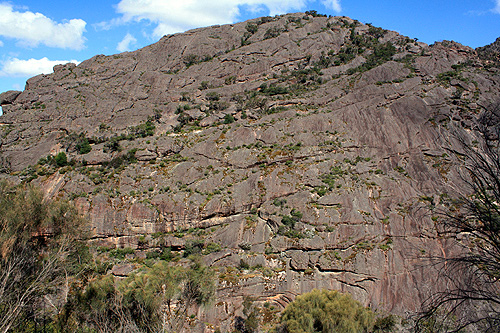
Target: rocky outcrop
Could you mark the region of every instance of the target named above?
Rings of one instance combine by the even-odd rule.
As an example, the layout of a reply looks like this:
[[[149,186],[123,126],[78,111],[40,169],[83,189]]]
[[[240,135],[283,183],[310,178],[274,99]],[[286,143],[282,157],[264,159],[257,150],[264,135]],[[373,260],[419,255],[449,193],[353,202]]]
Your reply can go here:
[[[422,207],[423,203],[438,202],[440,194],[461,186],[461,180],[446,147],[454,147],[451,130],[473,135],[478,118],[500,98],[500,69],[484,63],[473,49],[448,41],[429,46],[396,33],[360,23],[344,17],[314,17],[303,14],[290,14],[230,25],[209,27],[164,37],[160,41],[141,50],[110,56],[96,56],[76,66],[72,64],[54,67],[54,73],[29,79],[23,93],[8,92],[0,95],[3,107],[1,153],[3,175],[36,183],[45,188],[48,196],[70,198],[89,219],[95,244],[135,248],[138,256],[167,247],[180,252],[194,239],[221,246],[203,259],[219,271],[218,301],[213,310],[204,311],[204,321],[229,329],[245,295],[252,295],[281,309],[295,296],[317,287],[346,291],[365,304],[401,315],[417,310],[422,300],[441,286],[437,275],[422,259],[453,251],[450,241],[437,237],[434,222]],[[63,150],[73,162],[57,168],[50,158]],[[125,275],[134,267],[125,265],[112,269],[117,276]],[[81,148],[86,141],[91,150]]]
[[[489,45],[482,47],[477,48],[476,50],[478,54],[481,59],[486,60],[487,64],[489,62],[497,63],[496,64],[500,63],[500,37],[496,39],[496,41]]]
[[[18,91],[11,91],[13,90],[5,92],[1,94],[0,95],[0,105],[3,105],[12,104],[16,99],[22,92]]]

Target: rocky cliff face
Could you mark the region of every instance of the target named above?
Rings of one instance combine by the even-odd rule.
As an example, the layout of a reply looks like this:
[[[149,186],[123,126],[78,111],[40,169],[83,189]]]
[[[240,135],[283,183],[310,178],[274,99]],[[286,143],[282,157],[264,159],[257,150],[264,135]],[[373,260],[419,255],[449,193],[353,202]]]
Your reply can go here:
[[[496,41],[489,45],[482,47],[477,48],[477,52],[479,57],[486,62],[486,65],[499,67],[497,66],[500,62],[500,37],[496,39]]]
[[[245,295],[252,295],[280,309],[296,295],[318,287],[347,291],[366,305],[403,315],[418,309],[421,301],[440,286],[436,274],[422,259],[434,255],[446,255],[452,250],[448,241],[436,236],[434,223],[421,204],[439,201],[440,194],[461,184],[446,147],[452,146],[451,129],[472,135],[477,118],[500,98],[500,71],[494,63],[485,64],[473,49],[449,41],[429,46],[396,33],[360,23],[344,17],[314,17],[303,14],[290,14],[230,25],[209,27],[163,37],[159,42],[137,51],[110,56],[96,56],[78,65],[55,66],[54,73],[29,79],[23,92],[6,92],[0,96],[3,111],[0,160],[3,177],[41,184],[49,197],[64,197],[72,200],[90,220],[94,242],[102,246],[132,247],[139,258],[168,247],[177,252],[196,242],[205,244],[205,262],[219,269],[218,303],[203,314],[205,321],[228,328]],[[53,156],[64,151],[71,163],[54,163]],[[117,275],[125,268],[117,265]]]

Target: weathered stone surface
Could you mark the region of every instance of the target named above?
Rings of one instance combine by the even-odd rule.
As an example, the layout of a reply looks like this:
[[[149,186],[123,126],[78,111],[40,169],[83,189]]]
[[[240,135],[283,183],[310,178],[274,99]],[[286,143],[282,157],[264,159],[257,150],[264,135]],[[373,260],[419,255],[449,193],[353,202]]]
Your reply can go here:
[[[123,265],[117,265],[113,266],[112,271],[111,269],[111,274],[121,277],[125,277],[129,274],[135,269],[135,265],[131,264],[127,264]]]
[[[89,219],[94,244],[138,248],[141,256],[165,246],[182,253],[188,241],[199,240],[221,250],[205,255],[203,261],[221,270],[215,307],[202,313],[204,320],[220,327],[222,331],[232,331],[235,313],[240,313],[244,295],[252,295],[281,309],[298,294],[322,287],[349,292],[364,304],[403,315],[418,309],[420,302],[439,287],[438,273],[422,264],[424,258],[454,252],[453,244],[437,237],[433,221],[422,210],[422,197],[438,202],[440,194],[463,185],[447,147],[454,144],[449,129],[470,135],[482,113],[500,98],[500,72],[490,57],[484,61],[470,48],[448,41],[429,46],[388,31],[376,41],[369,36],[370,28],[347,18],[291,14],[263,20],[252,20],[259,28],[242,46],[247,23],[204,28],[164,37],[158,42],[137,51],[110,56],[98,55],[76,66],[72,64],[56,66],[53,74],[31,78],[22,93],[8,92],[0,96],[5,113],[1,116],[0,167],[2,178],[31,181],[42,186],[47,197],[73,198],[76,207]],[[360,67],[369,64],[371,49],[346,62],[335,63],[337,53],[351,42],[351,24],[356,32],[377,45],[391,41],[397,53],[372,68]],[[59,169],[36,161],[63,151],[77,162]],[[93,150],[81,155],[65,140],[81,133],[88,138]],[[126,275],[132,267],[119,265],[111,271],[116,275]],[[273,27],[280,31],[277,37],[270,36]]]
[[[83,160],[89,165],[100,165],[107,162],[110,162],[112,158],[111,154],[106,153],[101,149],[93,149],[93,150],[86,154],[82,155],[79,159]]]
[[[0,94],[0,105],[12,104],[15,100],[22,92],[20,91],[11,91],[13,90],[5,92],[4,92]]]
[[[136,151],[135,156],[139,161],[149,161],[157,158],[157,156],[158,156],[156,152],[145,149],[145,150]]]

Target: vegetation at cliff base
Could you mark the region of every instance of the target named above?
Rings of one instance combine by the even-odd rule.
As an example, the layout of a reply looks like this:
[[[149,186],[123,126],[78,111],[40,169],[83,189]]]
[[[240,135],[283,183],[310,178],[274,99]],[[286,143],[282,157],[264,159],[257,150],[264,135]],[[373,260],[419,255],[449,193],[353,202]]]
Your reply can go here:
[[[58,325],[72,331],[83,331],[88,329],[92,331],[135,332],[179,332],[193,315],[192,306],[201,306],[209,304],[213,299],[215,292],[215,280],[212,270],[195,260],[189,267],[171,266],[165,261],[159,261],[151,267],[145,267],[131,274],[126,278],[119,280],[111,275],[99,275],[94,277],[85,289],[75,291],[58,318]]]
[[[214,298],[216,282],[213,270],[202,264],[195,255],[186,260],[182,266],[173,266],[165,260],[150,260],[144,264],[137,262],[135,270],[125,278],[119,279],[107,272],[118,259],[99,257],[95,248],[88,246],[84,231],[87,224],[70,202],[45,200],[41,191],[29,185],[14,185],[1,181],[0,186],[0,332],[67,332],[177,332],[195,318],[196,308],[210,303]]]
[[[286,307],[282,314],[280,332],[301,333],[310,333],[317,332],[332,333],[336,332],[349,333],[383,331],[390,331],[395,324],[391,316],[383,318],[377,318],[374,312],[368,308],[363,307],[360,303],[356,301],[348,294],[343,294],[337,291],[320,290],[314,289],[313,291],[300,295],[291,303]]]
[[[2,181],[0,185],[0,332],[15,331],[33,331],[38,323],[46,320],[61,303],[65,287],[70,281],[70,276],[83,270],[87,257],[86,247],[78,238],[81,234],[79,227],[85,225],[72,205],[65,202],[52,202],[44,200],[41,192],[31,186],[14,186]],[[53,305],[48,307],[47,300]]]

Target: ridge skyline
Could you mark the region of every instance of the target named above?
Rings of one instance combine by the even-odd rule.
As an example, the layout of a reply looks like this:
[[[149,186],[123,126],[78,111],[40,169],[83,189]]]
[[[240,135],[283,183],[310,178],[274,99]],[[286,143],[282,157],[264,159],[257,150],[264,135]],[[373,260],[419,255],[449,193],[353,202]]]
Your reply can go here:
[[[373,4],[367,1],[348,2],[344,1],[294,1],[266,0],[249,2],[244,0],[218,2],[209,6],[176,6],[168,1],[149,0],[140,7],[128,0],[92,2],[84,6],[77,4],[69,6],[61,1],[51,2],[50,6],[36,1],[27,0],[14,4],[0,3],[0,51],[0,92],[11,90],[22,90],[28,78],[42,73],[47,74],[51,72],[54,65],[69,62],[79,63],[98,54],[110,55],[125,51],[135,50],[157,42],[162,35],[183,32],[194,28],[236,23],[264,16],[312,10],[332,16],[344,16],[393,31],[429,44],[443,40],[452,40],[474,48],[493,43],[498,36],[500,7],[500,1],[473,2],[469,1],[457,3],[449,1],[418,3],[404,2],[397,4]]]

